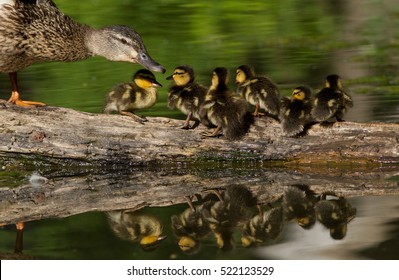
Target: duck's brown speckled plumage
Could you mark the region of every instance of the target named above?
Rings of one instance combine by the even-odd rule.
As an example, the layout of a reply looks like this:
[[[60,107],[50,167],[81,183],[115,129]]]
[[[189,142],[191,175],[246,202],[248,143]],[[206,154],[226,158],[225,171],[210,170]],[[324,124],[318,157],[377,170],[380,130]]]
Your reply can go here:
[[[49,61],[62,61],[66,62],[86,59],[90,56],[98,55],[112,61],[123,61],[140,64],[148,69],[164,73],[166,69],[154,61],[148,54],[139,34],[127,26],[114,25],[100,29],[95,29],[83,24],[75,22],[68,16],[62,13],[51,0],[1,0],[0,5],[0,72],[9,73],[12,85],[12,94],[9,102],[14,103],[20,106],[43,105],[43,103],[22,101],[19,96],[16,72],[33,64]]]
[[[14,72],[24,68],[32,64],[47,61],[73,61],[85,59],[91,55],[85,44],[85,37],[90,31],[90,27],[75,22],[68,16],[59,11],[52,1],[40,1],[36,4],[28,3],[24,3],[24,1],[15,1],[15,5],[2,5],[0,16],[0,72]]]

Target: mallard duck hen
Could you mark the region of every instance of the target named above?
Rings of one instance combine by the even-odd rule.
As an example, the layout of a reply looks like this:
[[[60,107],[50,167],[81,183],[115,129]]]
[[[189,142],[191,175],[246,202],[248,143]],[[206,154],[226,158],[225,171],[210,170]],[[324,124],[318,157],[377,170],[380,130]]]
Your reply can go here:
[[[0,0],[0,72],[9,73],[12,86],[12,94],[9,102],[20,106],[45,105],[40,102],[22,101],[19,96],[17,81],[17,71],[36,63],[51,61],[62,61],[66,62],[82,60],[95,55],[102,56],[111,61],[122,61],[134,63],[138,63],[151,70],[164,73],[165,69],[150,57],[139,34],[127,26],[118,25],[97,29],[75,22],[68,16],[62,13],[51,0]]]

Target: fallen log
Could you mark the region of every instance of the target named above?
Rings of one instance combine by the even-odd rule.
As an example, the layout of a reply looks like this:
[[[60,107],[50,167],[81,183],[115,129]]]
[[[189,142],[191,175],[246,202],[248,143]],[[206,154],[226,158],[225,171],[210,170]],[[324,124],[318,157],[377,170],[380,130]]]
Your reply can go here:
[[[337,164],[399,164],[399,124],[341,122],[325,127],[317,124],[310,128],[307,136],[295,138],[283,136],[279,123],[269,118],[257,119],[247,135],[240,141],[228,141],[222,138],[207,138],[201,135],[207,129],[202,126],[190,131],[179,129],[182,121],[166,118],[152,117],[143,125],[126,116],[85,113],[66,108],[44,107],[26,109],[8,105],[4,108],[0,108],[0,157],[7,157],[11,154],[26,154],[50,158],[54,160],[75,160],[97,164],[101,163],[138,165],[163,164],[170,162],[194,162],[206,160],[221,160],[284,161],[285,163],[326,165]]]

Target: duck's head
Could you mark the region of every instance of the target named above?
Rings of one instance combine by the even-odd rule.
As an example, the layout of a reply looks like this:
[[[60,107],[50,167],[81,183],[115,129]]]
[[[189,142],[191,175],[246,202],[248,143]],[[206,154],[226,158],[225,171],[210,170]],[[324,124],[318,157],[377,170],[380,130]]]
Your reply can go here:
[[[292,94],[292,99],[295,100],[299,100],[301,101],[310,99],[311,95],[311,89],[305,86],[301,86],[296,88],[295,88]]]
[[[166,239],[166,236],[162,236],[148,235],[150,236],[145,236],[140,240],[140,244],[141,248],[145,251],[152,251],[158,248],[162,240]]]
[[[254,72],[253,68],[247,65],[240,65],[236,70],[236,79],[235,83],[239,85],[243,83],[247,80],[255,76],[255,72]]]
[[[337,74],[333,74],[326,77],[325,87],[330,88],[338,89],[341,90],[342,88],[342,84],[340,76],[336,75]]]
[[[133,77],[133,79],[136,85],[146,90],[152,87],[162,87],[162,85],[158,82],[157,82],[155,77],[153,73],[148,70],[144,69],[140,69],[142,70],[138,70]]]
[[[172,80],[173,79],[176,85],[179,86],[184,86],[194,81],[195,77],[193,68],[187,65],[182,65],[177,67],[176,67],[172,75],[167,77],[166,79],[168,80]]]
[[[200,242],[199,242],[195,239],[189,236],[182,236],[179,241],[178,243],[179,247],[184,253],[189,254],[193,254],[199,251],[200,247]]]
[[[218,67],[213,70],[211,84],[211,88],[217,89],[218,87],[219,89],[226,88],[227,86],[227,85],[229,78],[229,73],[227,68],[223,67]]]
[[[216,243],[218,248],[224,251],[228,251],[234,248],[234,243],[233,236],[231,231],[220,231],[222,232],[215,233]]]
[[[245,248],[251,247],[255,245],[254,240],[254,238],[250,236],[242,236],[241,239],[242,246]]]
[[[121,61],[141,64],[144,67],[150,70],[163,73],[166,71],[165,68],[151,58],[147,51],[139,34],[129,27],[119,25],[115,25],[96,30],[92,30],[87,39],[86,43],[87,47],[92,54],[102,56],[111,61]]]

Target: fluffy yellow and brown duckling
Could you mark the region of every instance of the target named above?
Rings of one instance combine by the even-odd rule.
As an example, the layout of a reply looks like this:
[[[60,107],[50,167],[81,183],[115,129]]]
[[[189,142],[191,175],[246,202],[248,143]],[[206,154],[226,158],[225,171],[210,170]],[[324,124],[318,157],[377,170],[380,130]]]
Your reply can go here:
[[[243,137],[247,132],[251,123],[253,122],[253,117],[247,111],[247,103],[243,98],[229,91],[227,84],[228,82],[228,70],[222,66],[214,69],[212,76],[212,83],[207,93],[204,101],[200,109],[200,117],[202,122],[206,125],[209,123],[217,127],[212,133],[204,135],[212,137],[218,136],[222,132],[228,140],[234,140]]]
[[[330,236],[334,239],[338,240],[342,239],[346,236],[347,230],[347,224],[355,217],[356,213],[356,209],[351,206],[347,200],[342,197],[329,200],[322,200],[318,202],[315,206],[317,220],[326,227],[330,230]]]
[[[316,222],[316,216],[314,206],[317,200],[313,193],[309,190],[307,186],[293,186],[286,189],[283,195],[283,200],[282,205],[284,210],[284,214],[287,220],[295,219],[296,221],[302,228],[307,229],[311,228]]]
[[[326,81],[325,86],[322,90],[317,93],[314,99],[313,106],[311,113],[314,120],[320,122],[324,122],[331,118],[335,118],[339,122],[344,121],[343,117],[349,107],[353,107],[353,101],[351,97],[343,90],[341,79],[338,75],[333,74],[326,77]]]
[[[204,209],[203,212],[204,217],[213,233],[215,237],[218,248],[225,250],[231,250],[234,246],[233,232],[246,221],[251,218],[252,214],[251,207],[255,206],[257,202],[256,199],[246,187],[239,185],[235,185],[226,189],[222,194],[217,202],[213,203],[209,209]]]
[[[166,69],[154,61],[148,54],[141,38],[134,30],[126,26],[115,25],[99,29],[95,29],[84,24],[75,22],[68,16],[62,13],[51,0],[39,0],[35,1],[21,0],[6,0],[0,2],[0,72],[9,74],[12,86],[12,93],[9,101],[19,106],[46,105],[42,102],[21,101],[17,81],[17,71],[36,63],[51,61],[61,61],[66,62],[83,60],[96,55],[102,56],[111,61],[124,61],[134,63],[138,63],[151,70],[164,73]]]
[[[146,121],[146,119],[135,115],[133,111],[137,109],[144,109],[152,107],[157,102],[158,96],[157,87],[161,87],[162,85],[156,81],[154,74],[145,69],[138,70],[133,77],[133,83],[126,83],[120,84],[111,89],[106,98],[103,113],[119,112],[120,114],[129,116],[142,123]]]
[[[279,113],[280,99],[280,95],[279,91],[277,87],[269,78],[262,76],[256,76],[254,70],[250,66],[246,65],[240,65],[236,71],[236,75],[237,93],[246,99],[248,103],[255,106],[255,110],[253,114],[255,117],[259,117],[262,114],[258,111],[261,109],[265,110],[266,113],[275,118],[278,118]]]
[[[186,253],[192,254],[198,251],[200,247],[200,241],[206,237],[210,234],[210,229],[208,224],[203,215],[203,209],[209,209],[213,203],[212,201],[207,201],[200,205],[196,206],[192,205],[191,198],[186,198],[188,203],[190,207],[183,211],[181,214],[172,216],[171,221],[172,229],[175,236],[179,238],[178,244],[181,250]]]
[[[203,101],[204,100],[207,89],[203,86],[195,82],[195,76],[194,71],[192,67],[187,65],[182,65],[175,68],[173,74],[165,79],[169,80],[173,80],[174,82],[169,89],[168,96],[168,107],[171,109],[177,108],[178,109],[187,116],[187,117],[181,129],[192,129],[198,126],[200,122],[199,112],[199,108]],[[194,123],[191,127],[190,122],[192,119]]]
[[[294,89],[291,99],[285,98],[283,99],[280,114],[281,125],[284,133],[287,136],[295,136],[304,132],[305,128],[311,121],[311,89],[305,86],[301,86]]]
[[[114,211],[110,211],[106,213],[111,228],[115,235],[124,240],[127,240],[133,242],[139,242],[142,249],[146,251],[150,251],[159,247],[161,241],[167,237],[162,235],[162,226],[160,220],[156,216],[138,211],[131,212],[120,210],[116,210]]]
[[[282,207],[273,208],[266,212],[262,211],[257,215],[251,218],[244,226],[242,232],[241,242],[243,247],[257,246],[269,241],[276,239],[282,231],[284,226],[284,218],[283,211]]]

